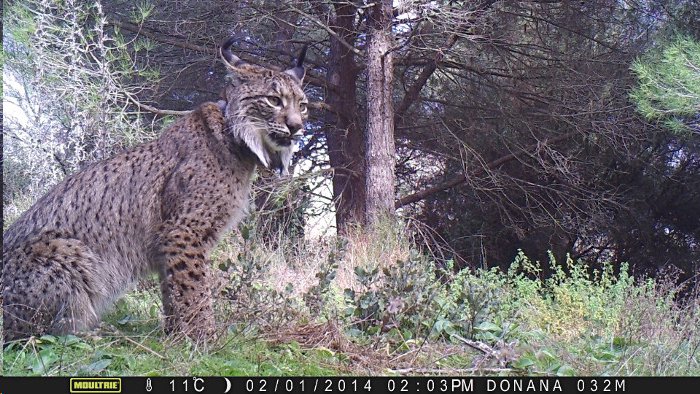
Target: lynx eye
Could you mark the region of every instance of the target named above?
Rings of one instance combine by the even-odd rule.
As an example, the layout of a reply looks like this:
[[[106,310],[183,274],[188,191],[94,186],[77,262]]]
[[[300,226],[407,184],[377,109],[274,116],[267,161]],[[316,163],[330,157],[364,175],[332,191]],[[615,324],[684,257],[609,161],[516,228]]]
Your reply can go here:
[[[265,99],[269,105],[270,105],[274,107],[281,107],[283,103],[282,102],[281,98],[277,96],[266,96]]]
[[[301,104],[300,102],[300,112],[305,113],[308,111],[308,106],[306,102],[302,102]]]

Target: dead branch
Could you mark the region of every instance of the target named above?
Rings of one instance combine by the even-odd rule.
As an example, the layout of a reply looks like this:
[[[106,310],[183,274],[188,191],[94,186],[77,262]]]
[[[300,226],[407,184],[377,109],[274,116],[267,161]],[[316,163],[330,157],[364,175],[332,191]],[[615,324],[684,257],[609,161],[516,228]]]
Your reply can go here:
[[[395,208],[399,208],[405,205],[417,202],[435,193],[446,190],[463,183],[467,181],[468,176],[480,176],[487,170],[491,170],[496,168],[519,157],[520,155],[530,151],[534,151],[539,152],[545,145],[563,141],[573,137],[577,134],[572,132],[548,139],[528,146],[518,152],[512,153],[501,157],[476,170],[473,174],[469,175],[462,173],[454,177],[443,183],[401,198],[395,202]]]

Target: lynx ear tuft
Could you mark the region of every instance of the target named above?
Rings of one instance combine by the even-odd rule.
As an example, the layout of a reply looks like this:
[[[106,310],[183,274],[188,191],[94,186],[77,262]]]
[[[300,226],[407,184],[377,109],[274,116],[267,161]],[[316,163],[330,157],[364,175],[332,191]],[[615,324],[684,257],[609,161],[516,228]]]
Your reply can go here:
[[[220,51],[221,56],[224,60],[227,66],[234,70],[247,63],[242,60],[231,52],[231,47],[237,38],[233,36],[227,39],[221,46]]]
[[[306,54],[308,47],[307,45],[304,45],[299,54],[293,67],[285,71],[284,72],[292,77],[300,83],[302,83],[305,75],[305,69],[303,64]]]

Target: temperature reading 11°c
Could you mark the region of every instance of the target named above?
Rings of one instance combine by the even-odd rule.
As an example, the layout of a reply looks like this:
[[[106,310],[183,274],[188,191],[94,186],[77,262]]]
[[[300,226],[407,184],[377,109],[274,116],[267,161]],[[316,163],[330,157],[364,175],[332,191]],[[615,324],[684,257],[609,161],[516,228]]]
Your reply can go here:
[[[192,391],[196,392],[200,392],[204,391],[204,381],[202,378],[192,377],[190,383],[190,379],[184,379],[182,382],[183,387],[185,392],[189,392]],[[171,391],[174,392],[176,391],[176,380],[174,379],[170,381]]]

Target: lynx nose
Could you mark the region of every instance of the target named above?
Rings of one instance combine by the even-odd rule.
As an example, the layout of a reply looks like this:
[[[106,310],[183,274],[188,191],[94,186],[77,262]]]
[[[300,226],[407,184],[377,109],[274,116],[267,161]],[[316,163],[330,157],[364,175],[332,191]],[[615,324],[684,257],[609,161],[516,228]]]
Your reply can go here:
[[[292,135],[301,135],[303,132],[303,123],[300,116],[289,116],[286,120],[286,125],[289,130],[291,136]]]
[[[303,134],[303,125],[300,121],[299,123],[293,122],[287,122],[287,127],[289,130],[291,135]]]

